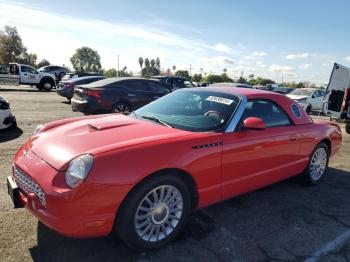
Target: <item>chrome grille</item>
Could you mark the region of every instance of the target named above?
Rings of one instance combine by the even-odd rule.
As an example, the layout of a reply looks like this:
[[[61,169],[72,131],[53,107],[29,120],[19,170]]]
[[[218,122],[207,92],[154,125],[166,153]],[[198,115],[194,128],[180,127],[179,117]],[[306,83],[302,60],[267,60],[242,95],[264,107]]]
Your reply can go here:
[[[25,194],[33,193],[38,197],[41,203],[45,208],[46,206],[46,201],[44,192],[42,190],[38,184],[23,171],[17,167],[15,167],[14,170],[13,175],[15,179],[15,181],[19,188],[24,191]]]

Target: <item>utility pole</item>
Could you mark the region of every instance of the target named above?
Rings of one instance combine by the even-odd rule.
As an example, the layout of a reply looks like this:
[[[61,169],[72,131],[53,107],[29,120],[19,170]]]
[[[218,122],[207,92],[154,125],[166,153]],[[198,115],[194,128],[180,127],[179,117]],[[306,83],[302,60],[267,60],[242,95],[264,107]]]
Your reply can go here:
[[[190,63],[189,74],[191,79],[191,70],[192,68]]]
[[[282,75],[282,81],[281,86],[283,86],[283,80],[284,82],[283,77],[283,73]]]
[[[119,77],[119,53],[117,56],[118,59],[117,60],[117,77]]]

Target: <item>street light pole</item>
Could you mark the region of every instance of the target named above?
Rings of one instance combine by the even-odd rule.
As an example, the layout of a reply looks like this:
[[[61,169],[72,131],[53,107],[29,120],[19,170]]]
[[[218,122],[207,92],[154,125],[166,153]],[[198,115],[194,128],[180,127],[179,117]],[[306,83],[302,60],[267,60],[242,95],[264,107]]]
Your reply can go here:
[[[119,53],[117,56],[118,59],[117,60],[117,77],[119,77]]]

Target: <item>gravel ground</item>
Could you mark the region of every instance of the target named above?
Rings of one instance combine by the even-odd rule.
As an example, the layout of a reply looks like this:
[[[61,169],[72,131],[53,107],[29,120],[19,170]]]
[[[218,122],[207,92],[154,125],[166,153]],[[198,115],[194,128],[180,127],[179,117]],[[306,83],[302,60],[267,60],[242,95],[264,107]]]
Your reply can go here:
[[[335,245],[325,256],[323,250],[327,244],[334,244],[340,235],[350,231],[350,136],[343,131],[343,145],[340,153],[331,160],[329,171],[322,184],[314,187],[302,187],[292,179],[212,206],[196,212],[182,235],[170,245],[160,250],[148,253],[136,253],[129,250],[117,239],[110,236],[96,239],[70,239],[59,235],[44,226],[24,209],[13,210],[6,192],[6,177],[10,172],[13,155],[19,147],[31,135],[33,130],[38,124],[62,118],[79,116],[82,114],[72,112],[69,103],[63,98],[53,93],[36,92],[35,88],[24,87],[12,88],[0,88],[0,93],[10,101],[12,109],[18,120],[19,129],[14,132],[0,130],[0,261],[154,261],[303,261],[307,259],[314,261],[350,261],[350,239],[346,239],[341,245]],[[323,254],[320,258],[311,256],[319,253]]]

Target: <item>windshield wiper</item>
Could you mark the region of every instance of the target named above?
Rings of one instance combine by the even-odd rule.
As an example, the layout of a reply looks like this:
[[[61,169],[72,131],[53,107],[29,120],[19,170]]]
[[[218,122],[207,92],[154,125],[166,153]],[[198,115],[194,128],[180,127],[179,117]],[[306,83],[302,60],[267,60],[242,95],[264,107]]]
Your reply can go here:
[[[153,121],[154,121],[168,127],[173,128],[173,126],[172,126],[167,123],[156,117],[148,116],[141,116],[142,118],[147,119]]]

